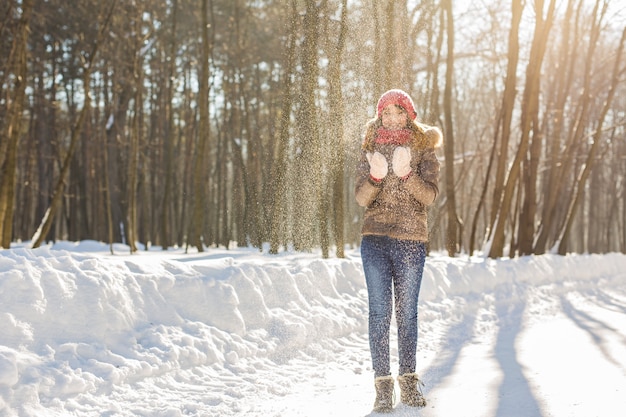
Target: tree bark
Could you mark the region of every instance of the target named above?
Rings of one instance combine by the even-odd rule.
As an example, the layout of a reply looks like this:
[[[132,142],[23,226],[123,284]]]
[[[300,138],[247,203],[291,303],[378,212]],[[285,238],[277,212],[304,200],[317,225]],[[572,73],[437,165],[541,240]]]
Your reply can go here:
[[[319,67],[318,51],[319,39],[319,7],[316,0],[305,0],[306,10],[303,20],[303,27],[304,37],[302,43],[301,63],[302,67],[302,83],[300,91],[300,111],[298,115],[298,121],[300,126],[298,147],[300,152],[296,155],[292,179],[295,185],[294,202],[294,208],[297,221],[293,223],[294,231],[293,239],[296,250],[311,250],[315,241],[316,229],[325,228],[321,211],[320,194],[322,179],[325,174],[321,169],[321,159],[327,150],[321,149],[318,119],[318,110],[316,102],[316,92],[318,87]]]
[[[0,248],[10,248],[13,232],[13,221],[18,144],[21,132],[25,94],[28,76],[27,69],[27,62],[29,27],[33,9],[33,0],[23,0],[21,8],[21,14],[15,33],[11,56],[8,61],[13,63],[15,70],[13,74],[14,84],[12,98],[12,103],[7,103],[8,110],[6,131],[0,132],[4,138],[0,137]]]
[[[170,42],[169,47],[169,59],[167,69],[168,73],[166,93],[165,112],[167,121],[164,131],[164,166],[165,164],[163,197],[161,201],[161,212],[160,239],[163,250],[166,250],[172,243],[173,239],[170,226],[170,217],[172,213],[172,190],[173,174],[172,170],[173,164],[173,152],[172,152],[175,133],[174,129],[173,92],[175,87],[174,82],[174,78],[176,65],[175,60],[177,45],[177,28],[178,0],[172,0],[171,32],[169,38]]]
[[[116,7],[117,1],[113,0],[108,13],[102,23],[87,63],[84,67],[83,81],[85,101],[72,130],[70,145],[63,162],[57,183],[55,187],[51,203],[46,212],[39,227],[32,238],[32,247],[36,248],[40,246],[53,224],[57,211],[61,208],[63,195],[69,172],[70,165],[78,143],[83,123],[89,109],[89,105],[91,74],[95,59],[109,25],[113,13]]]
[[[344,168],[345,162],[344,151],[344,104],[341,86],[341,66],[347,30],[347,0],[342,0],[339,36],[329,63],[329,95],[330,127],[332,146],[334,152],[331,170],[333,218],[333,231],[336,247],[336,257],[345,258],[344,245],[344,226],[345,222],[344,215]]]
[[[578,38],[571,39],[571,24],[574,8],[574,2],[568,2],[562,31],[564,37],[558,63],[558,69],[565,69],[565,73],[556,74],[556,93],[555,106],[551,110],[555,119],[554,128],[550,135],[551,141],[551,146],[547,147],[547,163],[549,167],[546,176],[543,195],[544,201],[534,249],[534,254],[541,254],[545,253],[547,243],[556,228],[554,221],[559,192],[560,183],[563,179],[562,173],[566,170],[561,148],[563,142],[562,137],[565,127],[566,103],[572,84],[575,66],[574,61],[577,55],[575,51],[578,47]],[[580,0],[579,5],[583,4]]]
[[[208,106],[209,90],[209,60],[211,47],[209,35],[208,6],[208,0],[201,0],[201,57],[199,77],[199,92],[198,97],[199,119],[198,142],[194,168],[193,205],[191,222],[189,230],[189,243],[196,247],[199,253],[204,251],[203,242],[203,234],[205,218],[206,186],[204,182],[205,176],[205,172],[210,171],[206,159],[206,152],[210,135],[209,126],[209,110]]]
[[[272,178],[274,183],[272,205],[270,210],[273,214],[271,218],[270,233],[270,254],[278,254],[281,242],[285,241],[286,205],[286,187],[287,157],[291,109],[293,100],[292,91],[292,76],[295,66],[295,55],[298,15],[295,0],[292,0],[290,19],[291,23],[288,37],[289,43],[285,51],[286,65],[283,75],[282,96],[276,153],[272,168]]]
[[[624,28],[616,56],[611,85],[601,113],[598,119],[598,125],[593,135],[593,141],[584,165],[576,181],[574,196],[569,205],[565,224],[562,230],[559,239],[558,252],[561,256],[566,254],[569,235],[573,224],[578,207],[582,200],[586,182],[596,161],[595,157],[598,151],[600,145],[603,132],[603,124],[611,106],[618,85],[620,81],[620,67],[624,44],[626,40],[626,28]]]
[[[553,235],[554,246],[558,248],[560,237],[567,221],[568,204],[561,204],[565,201],[570,201],[575,185],[570,184],[568,180],[572,177],[576,178],[575,167],[579,160],[577,154],[583,142],[589,114],[589,110],[592,104],[591,82],[593,67],[593,59],[597,45],[597,41],[601,31],[601,25],[597,18],[601,0],[597,0],[592,13],[591,31],[585,27],[578,28],[580,35],[574,44],[578,47],[582,39],[589,37],[589,42],[585,57],[582,78],[582,91],[579,98],[576,102],[576,108],[573,114],[575,118],[572,123],[564,152],[559,152],[561,155],[554,169],[556,173],[552,186],[548,191],[547,202],[547,215],[541,228],[541,232],[538,239],[539,253],[543,253],[549,236],[547,232],[552,231]],[[585,9],[582,0],[578,7],[578,13]]]
[[[383,69],[381,65],[382,59],[382,52],[383,48],[381,44],[382,42],[380,18],[379,13],[379,9],[381,2],[378,0],[371,0],[370,10],[372,15],[373,25],[373,40],[374,44],[373,59],[371,62],[372,66],[373,82],[373,93],[377,99],[383,92]]]
[[[516,155],[511,165],[499,207],[490,248],[489,249],[489,257],[496,258],[503,256],[505,237],[505,227],[508,221],[515,189],[518,185],[522,162],[526,157],[529,145],[532,116],[537,110],[537,97],[539,93],[541,71],[548,35],[553,21],[556,0],[551,0],[546,19],[543,19],[543,0],[535,0],[535,9],[537,13],[535,28],[529,61],[526,72],[526,82],[523,97],[521,112],[521,139]]]
[[[446,144],[444,148],[445,157],[446,199],[447,224],[446,243],[446,248],[449,256],[453,256],[459,251],[458,231],[458,227],[460,220],[456,211],[456,197],[454,175],[454,131],[452,101],[453,78],[454,72],[454,20],[451,0],[446,0],[442,3],[443,11],[446,16],[447,39],[446,80],[444,91],[444,111]]]

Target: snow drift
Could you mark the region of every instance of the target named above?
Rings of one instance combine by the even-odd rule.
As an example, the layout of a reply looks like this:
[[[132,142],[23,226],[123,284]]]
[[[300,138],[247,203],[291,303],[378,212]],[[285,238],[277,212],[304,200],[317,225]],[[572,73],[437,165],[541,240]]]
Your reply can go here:
[[[359,254],[352,250],[346,259],[320,260],[317,254],[287,254],[272,256],[250,249],[214,250],[186,255],[179,251],[151,251],[133,255],[106,255],[106,247],[95,242],[63,243],[34,250],[23,248],[0,251],[0,414],[9,416],[64,415],[108,415],[196,415],[199,405],[165,407],[166,399],[154,398],[133,409],[131,397],[150,381],[166,384],[171,392],[173,385],[200,386],[205,378],[219,379],[221,373],[244,376],[264,367],[272,368],[295,358],[317,345],[320,357],[332,342],[367,333],[367,299]],[[625,278],[626,256],[619,254],[602,255],[534,256],[503,260],[433,256],[427,260],[420,302],[436,304],[493,293],[513,297],[518,286],[552,285],[554,292],[571,284],[595,286],[604,279]],[[205,393],[202,414],[224,401],[219,392]],[[232,396],[244,395],[226,386]],[[149,391],[158,398],[158,390],[152,386]],[[269,394],[280,395],[279,387]],[[430,315],[419,313],[423,321]]]

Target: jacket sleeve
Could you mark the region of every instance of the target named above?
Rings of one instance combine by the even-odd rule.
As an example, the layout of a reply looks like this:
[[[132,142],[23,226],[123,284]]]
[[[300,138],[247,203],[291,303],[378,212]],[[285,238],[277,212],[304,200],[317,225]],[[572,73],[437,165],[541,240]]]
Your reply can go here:
[[[417,160],[413,163],[414,172],[405,182],[405,186],[413,197],[426,206],[432,205],[439,193],[438,182],[440,168],[440,164],[436,156],[434,149],[430,148],[421,152]]]
[[[361,156],[356,169],[355,194],[355,197],[358,204],[363,207],[368,207],[377,197],[381,189],[382,183],[376,183],[370,179],[370,168],[366,156],[366,152],[362,150]]]

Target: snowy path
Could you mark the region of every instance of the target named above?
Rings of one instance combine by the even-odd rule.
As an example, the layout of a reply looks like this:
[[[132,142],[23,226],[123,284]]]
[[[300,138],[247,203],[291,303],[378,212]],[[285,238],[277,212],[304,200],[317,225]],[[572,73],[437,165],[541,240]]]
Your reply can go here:
[[[511,296],[511,288],[502,288],[494,294],[485,294],[481,299],[465,300],[460,298],[437,304],[422,303],[420,313],[420,373],[427,385],[424,390],[430,404],[420,412],[401,407],[392,415],[433,417],[462,415],[466,417],[535,417],[614,417],[623,416],[626,411],[626,290],[614,285],[608,290],[593,287],[573,288],[552,284],[534,288],[526,288]],[[229,414],[228,409],[220,409],[218,415],[257,416],[369,416],[374,396],[369,365],[367,335],[363,334],[338,341],[333,346],[322,349],[326,354],[332,350],[336,355],[332,358],[299,358],[266,372],[268,380],[295,381],[292,388],[264,396],[240,399],[247,404]]]
[[[452,343],[453,348],[428,367],[424,375],[430,386],[428,393],[431,407],[419,415],[431,417],[453,415],[458,409],[458,402],[463,402],[466,416],[581,416],[623,416],[626,409],[626,304],[626,294],[587,289],[581,291],[551,286],[530,289],[512,298],[496,297],[497,301],[481,306],[472,324],[472,317],[467,316],[461,330],[470,330],[464,343]]]
[[[184,254],[181,250],[144,252],[134,255],[110,255],[106,245],[88,241],[57,243],[54,248],[0,250],[0,416],[5,417],[321,417],[370,417],[374,394],[367,335],[367,298],[359,252],[351,251],[346,259],[323,259],[316,253],[267,256],[251,248]],[[420,299],[418,367],[429,403],[422,411],[399,406],[392,415],[400,417],[623,417],[626,413],[626,256],[622,254],[543,256],[503,259],[428,257]],[[392,339],[392,371],[397,368],[396,340]]]

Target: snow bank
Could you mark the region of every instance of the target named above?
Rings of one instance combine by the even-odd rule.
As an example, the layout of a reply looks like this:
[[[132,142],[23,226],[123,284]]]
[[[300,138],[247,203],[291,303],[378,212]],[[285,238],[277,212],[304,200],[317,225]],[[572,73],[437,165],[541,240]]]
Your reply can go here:
[[[588,283],[594,286],[599,279],[617,276],[626,276],[626,258],[624,254],[613,253],[601,255],[574,255],[562,256],[550,254],[509,259],[459,258],[453,260],[444,256],[434,256],[427,261],[424,275],[420,300],[436,301],[446,297],[463,296],[474,293],[490,292],[500,287],[510,287],[514,285],[531,285],[535,286],[549,284],[561,285],[570,282]]]
[[[236,365],[240,360],[251,357],[281,360],[315,341],[349,335],[355,331],[364,331],[362,318],[366,311],[359,268],[353,261],[322,261],[312,256],[308,259],[267,257],[260,261],[256,255],[249,261],[237,262],[227,254],[195,262],[179,253],[176,257],[142,256],[96,256],[81,252],[43,248],[33,250],[21,248],[0,252],[0,319],[3,328],[0,334],[0,392],[6,403],[16,405],[22,401],[24,395],[31,397],[63,398],[83,392],[92,392],[162,374],[172,370],[206,366]],[[30,415],[23,408],[18,415]]]
[[[250,360],[282,362],[313,345],[367,331],[367,296],[358,252],[350,252],[347,259],[321,260],[316,254],[269,256],[252,250],[218,251],[188,255],[177,252],[150,251],[131,256],[107,255],[108,247],[92,242],[64,244],[34,250],[23,248],[0,251],[0,415],[35,416],[62,404],[65,411],[76,408],[78,415],[82,403],[69,401],[81,395],[109,395],[122,385],[138,383],[147,378],[188,371],[187,380],[191,379],[195,368],[247,367]],[[626,256],[620,254],[565,256],[548,255],[507,260],[434,256],[427,260],[421,297],[424,302],[433,302],[516,285],[562,284],[563,279],[596,285],[599,277],[625,276]]]
[[[301,345],[321,337],[334,337],[352,332],[355,321],[345,320],[345,316],[356,317],[364,313],[364,303],[358,293],[363,287],[357,267],[348,261],[327,262],[315,260],[293,264],[274,263],[243,262],[236,265],[233,258],[225,257],[198,265],[172,260],[137,258],[96,257],[43,247],[37,250],[19,249],[0,252],[0,313],[6,326],[0,340],[5,347],[38,351],[48,346],[70,343],[100,344],[114,351],[125,351],[132,345],[136,352],[159,345],[154,328],[190,326],[203,333],[195,342],[206,339],[214,340],[204,363],[223,361],[224,345],[244,344],[240,339],[256,331],[266,332],[268,340],[278,339],[283,343]],[[352,311],[336,311],[335,300],[352,299],[356,305]],[[180,346],[157,346],[165,352],[178,351]]]

